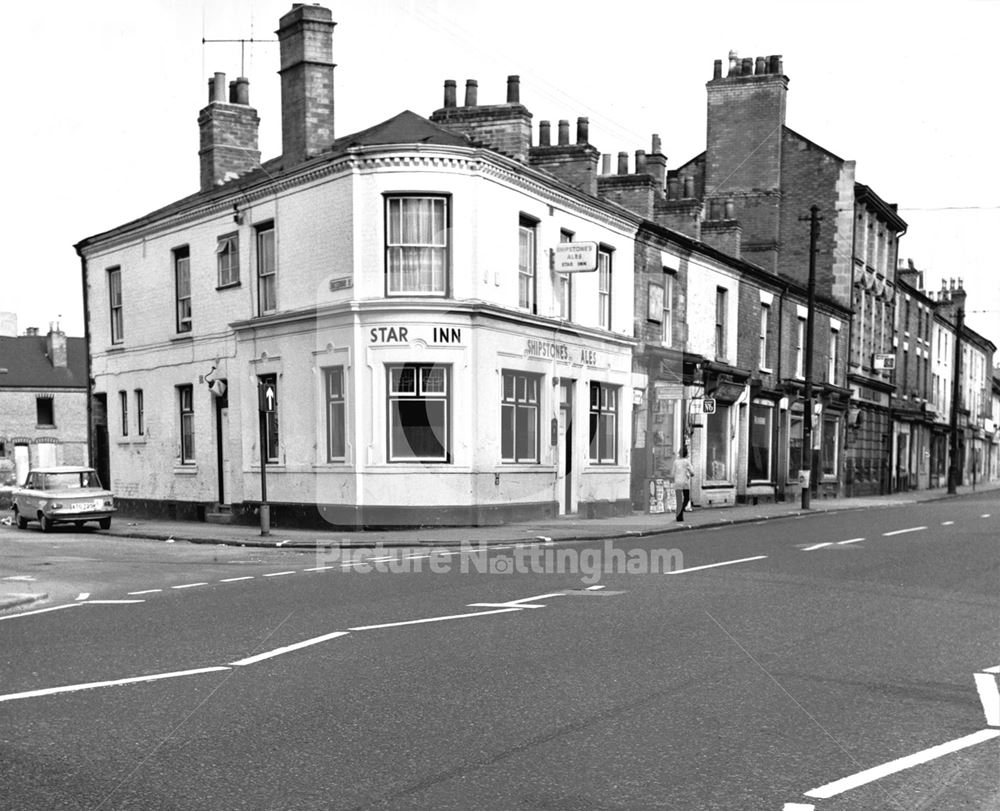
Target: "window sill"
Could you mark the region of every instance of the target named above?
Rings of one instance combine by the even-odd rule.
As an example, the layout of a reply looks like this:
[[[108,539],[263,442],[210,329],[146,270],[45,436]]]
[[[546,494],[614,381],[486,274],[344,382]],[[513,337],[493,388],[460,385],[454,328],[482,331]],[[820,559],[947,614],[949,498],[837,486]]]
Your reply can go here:
[[[190,332],[185,332],[187,333],[175,334],[168,339],[173,342],[178,342],[189,341],[193,339],[193,334]]]
[[[125,350],[124,342],[121,342],[112,344],[107,347],[106,351],[110,353],[117,352],[121,352]]]
[[[175,475],[187,475],[189,476],[198,474],[198,468],[196,462],[191,464],[177,465],[174,466],[173,471]]]
[[[241,281],[234,282],[222,285],[218,285],[216,288],[217,291],[227,290],[241,287]]]
[[[36,424],[36,430],[53,430],[51,431],[57,430],[57,426],[53,424]]]
[[[774,370],[770,368],[762,366],[760,367],[759,367],[758,371],[765,374],[774,374]]]

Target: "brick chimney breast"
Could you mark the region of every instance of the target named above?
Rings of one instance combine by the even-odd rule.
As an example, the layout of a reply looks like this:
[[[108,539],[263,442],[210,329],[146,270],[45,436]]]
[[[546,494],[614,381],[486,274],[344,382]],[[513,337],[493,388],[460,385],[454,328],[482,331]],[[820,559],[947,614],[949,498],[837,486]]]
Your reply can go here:
[[[520,81],[518,75],[507,76],[506,102],[495,104],[479,104],[478,80],[467,79],[464,106],[458,107],[451,104],[451,92],[446,81],[445,106],[431,113],[430,121],[468,139],[472,144],[490,149],[524,163],[528,162],[531,147],[532,115],[520,101]]]
[[[209,104],[200,111],[198,120],[200,135],[200,187],[204,192],[256,169],[260,164],[260,153],[258,147],[259,118],[255,109],[249,106],[249,80],[242,76],[230,84],[230,93],[227,101],[225,73],[217,73],[209,81]]]
[[[56,368],[65,368],[67,365],[67,342],[65,333],[57,326],[51,326],[47,335],[47,354],[52,365]]]
[[[282,117],[282,154],[287,167],[315,156],[331,146],[334,140],[334,72],[332,36],[335,25],[330,9],[317,5],[293,4],[292,10],[281,18],[277,34],[280,46]]]

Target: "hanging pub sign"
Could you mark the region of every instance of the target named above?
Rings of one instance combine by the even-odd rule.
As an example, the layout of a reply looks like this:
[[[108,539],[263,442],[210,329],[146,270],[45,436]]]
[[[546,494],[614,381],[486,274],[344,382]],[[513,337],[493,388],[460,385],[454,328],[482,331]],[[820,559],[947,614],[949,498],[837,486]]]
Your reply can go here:
[[[598,252],[598,246],[596,242],[567,242],[557,244],[554,251],[554,270],[559,273],[590,272],[597,270]]]

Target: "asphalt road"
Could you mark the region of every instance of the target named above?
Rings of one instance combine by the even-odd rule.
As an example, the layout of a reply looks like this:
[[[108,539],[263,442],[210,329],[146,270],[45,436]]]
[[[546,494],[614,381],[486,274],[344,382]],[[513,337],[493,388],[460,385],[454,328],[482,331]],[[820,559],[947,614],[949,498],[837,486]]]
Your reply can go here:
[[[528,546],[473,553],[392,550],[379,562],[369,550],[352,556],[138,544],[117,568],[80,565],[64,584],[66,599],[0,619],[0,809],[550,809],[903,810],[1000,809],[1000,721],[990,725],[974,676],[1000,665],[1000,499],[987,495],[893,509],[836,513],[625,541]],[[75,551],[84,559],[91,544],[115,542],[90,536]]]

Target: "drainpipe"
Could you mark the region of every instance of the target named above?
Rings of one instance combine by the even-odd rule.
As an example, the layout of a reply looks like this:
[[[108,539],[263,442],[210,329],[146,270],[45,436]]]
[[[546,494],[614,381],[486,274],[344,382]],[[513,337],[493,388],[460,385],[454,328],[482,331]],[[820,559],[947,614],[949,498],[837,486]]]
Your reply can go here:
[[[91,371],[91,342],[87,269],[87,262],[79,246],[75,247],[80,258],[81,264],[82,294],[84,317],[85,357],[86,391],[86,410],[87,454],[88,463],[89,467],[95,467],[96,463],[93,442],[93,381]],[[110,482],[102,482],[103,486],[110,487]]]

